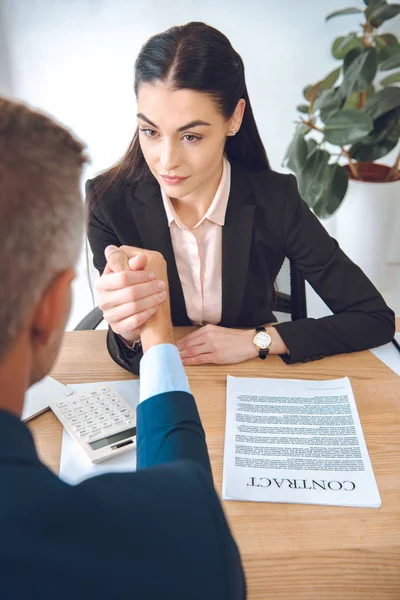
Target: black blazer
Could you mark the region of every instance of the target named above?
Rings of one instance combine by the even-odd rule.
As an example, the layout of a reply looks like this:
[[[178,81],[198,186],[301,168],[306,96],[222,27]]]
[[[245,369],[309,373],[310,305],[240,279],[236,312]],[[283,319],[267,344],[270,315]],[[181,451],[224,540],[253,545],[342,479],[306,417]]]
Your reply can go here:
[[[331,355],[374,347],[392,340],[395,329],[394,314],[388,307],[380,294],[358,266],[349,259],[330,236],[299,195],[295,177],[271,171],[251,171],[233,163],[231,170],[231,187],[222,239],[222,313],[221,326],[251,328],[276,320],[272,311],[274,282],[285,258],[289,259],[331,309],[334,315],[318,319],[308,318],[280,324],[276,326],[291,354],[282,358],[287,362],[309,361]],[[102,175],[86,182],[86,192],[89,211],[88,238],[94,257],[94,265],[101,274],[105,266],[104,250],[107,245],[131,245],[161,252],[167,261],[173,323],[177,326],[190,325],[176,264],[168,225],[159,186],[154,178],[136,185],[125,181],[101,193]],[[129,370],[137,373],[140,359],[109,329],[107,341],[109,352],[117,363]]]

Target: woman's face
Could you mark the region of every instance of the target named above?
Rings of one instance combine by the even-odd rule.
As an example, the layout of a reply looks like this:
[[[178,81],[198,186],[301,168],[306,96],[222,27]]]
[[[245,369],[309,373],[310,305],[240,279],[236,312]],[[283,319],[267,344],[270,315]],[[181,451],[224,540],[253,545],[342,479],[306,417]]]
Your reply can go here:
[[[180,199],[195,193],[201,193],[202,188],[220,176],[226,136],[230,133],[235,123],[235,116],[228,122],[217,109],[214,101],[204,93],[186,89],[174,90],[161,82],[141,84],[138,93],[138,120],[140,145],[147,164],[163,190],[169,197]]]

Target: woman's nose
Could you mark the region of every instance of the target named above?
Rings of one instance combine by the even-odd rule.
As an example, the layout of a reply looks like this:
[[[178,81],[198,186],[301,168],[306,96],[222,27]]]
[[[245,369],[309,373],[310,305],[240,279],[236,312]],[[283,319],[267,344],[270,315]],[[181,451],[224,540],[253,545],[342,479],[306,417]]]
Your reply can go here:
[[[175,169],[180,165],[180,161],[179,152],[174,144],[168,141],[165,141],[163,147],[160,161],[163,168],[167,172],[171,172]]]

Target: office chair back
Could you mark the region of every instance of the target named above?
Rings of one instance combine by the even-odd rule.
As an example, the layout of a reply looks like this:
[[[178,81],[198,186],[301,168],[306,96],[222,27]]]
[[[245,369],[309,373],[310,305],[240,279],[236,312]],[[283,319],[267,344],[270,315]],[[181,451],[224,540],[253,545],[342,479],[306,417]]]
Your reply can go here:
[[[305,282],[304,278],[295,268],[286,257],[276,280],[277,293],[276,296],[276,306],[273,311],[276,317],[279,322],[302,319],[307,317]]]

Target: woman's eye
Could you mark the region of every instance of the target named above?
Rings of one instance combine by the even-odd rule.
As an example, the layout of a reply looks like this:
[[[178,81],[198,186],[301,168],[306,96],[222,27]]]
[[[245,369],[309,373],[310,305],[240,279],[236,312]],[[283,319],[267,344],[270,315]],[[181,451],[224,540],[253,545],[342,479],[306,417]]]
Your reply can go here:
[[[198,141],[200,141],[201,138],[198,136],[191,134],[185,134],[183,137],[184,140],[189,143],[194,143]]]
[[[145,135],[146,136],[150,138],[154,138],[157,136],[157,132],[154,130],[146,128],[148,129],[140,129]]]

